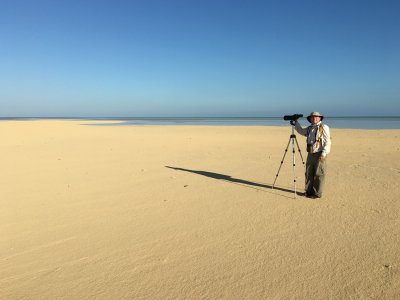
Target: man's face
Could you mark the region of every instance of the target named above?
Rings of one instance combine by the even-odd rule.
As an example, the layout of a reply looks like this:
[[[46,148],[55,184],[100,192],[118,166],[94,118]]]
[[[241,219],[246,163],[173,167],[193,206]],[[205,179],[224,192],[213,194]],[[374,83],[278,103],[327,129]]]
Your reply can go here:
[[[317,116],[311,116],[311,119],[310,117],[312,124],[317,124],[319,121],[320,123],[321,117]]]

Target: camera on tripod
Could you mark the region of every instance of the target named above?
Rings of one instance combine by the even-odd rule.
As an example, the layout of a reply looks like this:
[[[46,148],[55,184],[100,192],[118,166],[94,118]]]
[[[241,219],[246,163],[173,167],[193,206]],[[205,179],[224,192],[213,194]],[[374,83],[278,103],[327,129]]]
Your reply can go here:
[[[290,124],[293,126],[295,126],[296,122],[299,118],[303,117],[303,114],[295,114],[291,115],[286,115],[282,118],[286,121],[290,121]]]
[[[272,186],[272,190],[275,186],[275,184],[277,179],[283,163],[286,155],[288,151],[288,148],[291,143],[292,147],[292,159],[293,171],[294,191],[294,197],[296,197],[297,188],[296,183],[296,175],[295,168],[296,164],[295,159],[295,145],[296,145],[302,161],[304,167],[304,160],[295,134],[294,133],[294,128],[296,124],[296,122],[299,118],[303,117],[303,114],[294,114],[292,115],[286,115],[282,118],[286,121],[289,121],[292,126],[292,134],[291,134],[287,145],[279,168]]]
[[[286,115],[282,118],[286,121],[298,121],[296,120],[300,118],[303,117],[303,114],[295,114],[291,115]]]

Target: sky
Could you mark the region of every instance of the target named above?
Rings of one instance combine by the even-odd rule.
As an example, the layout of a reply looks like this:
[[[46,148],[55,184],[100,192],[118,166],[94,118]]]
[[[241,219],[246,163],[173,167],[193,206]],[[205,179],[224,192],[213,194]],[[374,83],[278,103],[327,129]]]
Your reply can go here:
[[[107,0],[0,0],[0,117],[111,117],[214,116],[263,117],[318,111],[328,116],[400,116],[400,1],[390,0],[325,0]]]

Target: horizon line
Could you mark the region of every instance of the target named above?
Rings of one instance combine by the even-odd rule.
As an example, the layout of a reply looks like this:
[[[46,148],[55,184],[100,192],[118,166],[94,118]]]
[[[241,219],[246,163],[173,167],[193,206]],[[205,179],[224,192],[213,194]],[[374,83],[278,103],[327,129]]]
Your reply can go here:
[[[279,119],[284,117],[282,116],[14,116],[6,117],[0,116],[0,119],[63,119],[194,119],[198,118],[219,119],[226,119],[230,118],[241,119],[252,119],[275,118]],[[333,116],[325,115],[325,118],[400,118],[400,115],[335,115]],[[307,118],[306,116],[301,118]]]

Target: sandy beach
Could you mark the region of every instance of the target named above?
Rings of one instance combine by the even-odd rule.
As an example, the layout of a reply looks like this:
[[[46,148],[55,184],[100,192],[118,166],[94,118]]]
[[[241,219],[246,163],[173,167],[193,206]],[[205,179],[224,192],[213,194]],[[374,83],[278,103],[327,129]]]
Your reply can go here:
[[[400,130],[356,130],[331,128],[332,150],[328,158],[328,172],[325,193],[322,199],[309,199],[299,195],[294,197],[291,152],[286,158],[279,175],[275,189],[271,189],[291,132],[290,127],[242,126],[92,126],[93,121],[43,120],[39,121],[0,121],[1,172],[0,249],[0,299],[400,299]],[[296,152],[298,192],[304,192],[304,168]],[[298,140],[305,159],[305,138],[298,135]]]

